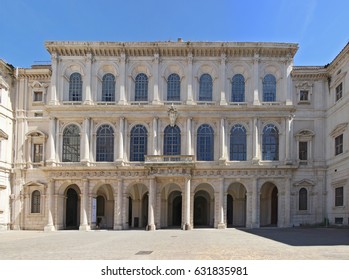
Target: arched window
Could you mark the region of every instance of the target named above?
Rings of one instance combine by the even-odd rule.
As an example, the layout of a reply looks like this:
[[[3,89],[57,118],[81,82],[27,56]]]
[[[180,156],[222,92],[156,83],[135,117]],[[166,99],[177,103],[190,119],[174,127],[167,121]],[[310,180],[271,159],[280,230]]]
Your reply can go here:
[[[268,74],[264,77],[263,82],[263,101],[266,102],[272,102],[276,101],[276,79],[272,74]]]
[[[202,161],[213,161],[214,157],[214,132],[211,126],[207,124],[203,124],[198,128],[197,133],[197,160]]]
[[[115,101],[115,78],[113,74],[107,73],[109,74],[105,74],[102,79],[102,101],[111,102]]]
[[[212,92],[213,86],[212,77],[208,74],[204,74],[200,76],[199,93],[199,101],[212,101]]]
[[[147,129],[142,125],[137,125],[132,128],[131,132],[130,155],[130,161],[144,161],[146,153],[147,153]]]
[[[271,124],[269,124],[264,127],[263,132],[262,156],[263,161],[264,160],[278,160],[279,158],[279,132],[276,126]]]
[[[40,198],[41,196],[39,191],[37,190],[36,190],[32,192],[31,203],[31,213],[40,213]]]
[[[307,210],[307,189],[303,188],[301,188],[299,192],[299,210]]]
[[[164,133],[164,155],[180,155],[181,153],[181,133],[180,129],[177,125],[173,126],[170,126],[170,125],[165,128]]]
[[[69,125],[64,129],[63,134],[62,161],[65,162],[79,162],[80,160],[80,131],[78,126],[76,125]]]
[[[114,132],[113,128],[109,125],[103,125],[97,130],[96,157],[96,161],[99,161],[112,162],[114,157]]]
[[[234,102],[245,102],[245,80],[243,75],[241,74],[237,74],[233,76],[232,81],[232,92],[231,101]]]
[[[239,124],[232,126],[232,128],[230,134],[230,160],[239,161],[245,161],[246,159],[246,131],[245,127]]]
[[[69,84],[69,101],[82,101],[82,78],[80,73],[73,73],[70,75]]]
[[[167,81],[167,101],[180,101],[180,78],[178,74],[172,73],[174,74],[170,74]]]
[[[135,81],[135,101],[148,101],[148,77],[143,73],[141,73],[137,75]]]

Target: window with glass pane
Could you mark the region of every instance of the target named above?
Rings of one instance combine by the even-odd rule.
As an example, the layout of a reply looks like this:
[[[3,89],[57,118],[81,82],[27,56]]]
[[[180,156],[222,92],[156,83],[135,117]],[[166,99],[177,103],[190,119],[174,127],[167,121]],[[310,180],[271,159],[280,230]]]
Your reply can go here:
[[[204,74],[200,76],[199,93],[199,101],[212,101],[212,94],[213,86],[212,77],[208,74]]]
[[[339,188],[335,188],[335,206],[343,206],[343,196],[344,192],[343,194],[344,188],[342,187],[337,187]]]
[[[233,76],[232,81],[232,96],[231,101],[234,102],[245,102],[245,81],[243,75],[239,74],[237,74]]]
[[[337,155],[343,153],[343,134],[340,135],[335,138],[335,155]]]
[[[300,90],[300,101],[308,101],[309,99],[309,91],[307,90]]]
[[[264,126],[263,133],[262,156],[263,161],[264,160],[278,160],[279,158],[279,135],[277,127],[271,124]]]
[[[272,102],[276,101],[276,81],[275,77],[271,74],[267,74],[264,78],[263,81],[263,101],[266,102]]]
[[[146,153],[147,153],[147,129],[142,125],[137,125],[132,128],[131,132],[130,155],[130,161],[144,161]]]
[[[69,86],[69,101],[82,101],[82,78],[80,73],[74,73],[70,75]]]
[[[246,131],[245,127],[239,124],[233,126],[230,133],[230,160],[239,161],[245,161],[246,159]]]
[[[307,210],[307,190],[305,188],[301,188],[299,192],[299,210]]]
[[[307,154],[308,143],[306,142],[299,142],[299,160],[307,161],[307,157],[308,153]]]
[[[198,128],[197,135],[197,160],[202,161],[213,161],[214,155],[214,132],[211,126],[207,124],[203,124]]]
[[[114,157],[114,131],[111,126],[107,125],[102,125],[97,131],[96,156],[96,161],[99,161],[112,162]]]
[[[40,192],[37,190],[32,193],[31,209],[31,213],[40,213]]]
[[[175,126],[168,126],[165,128],[164,135],[164,155],[180,155],[181,151],[181,133],[179,128],[176,124]]]
[[[37,163],[43,161],[43,144],[34,144],[33,147],[33,162]]]
[[[340,83],[336,88],[336,101],[337,101],[342,98],[342,83]]]
[[[141,73],[137,75],[135,81],[135,101],[148,101],[148,77],[143,73]]]
[[[167,101],[180,101],[180,76],[174,73],[170,75],[169,76],[167,82]]]
[[[102,101],[111,102],[115,101],[115,78],[113,74],[108,73],[103,76],[102,83]]]
[[[62,161],[65,162],[79,162],[80,160],[80,131],[77,125],[69,125],[64,129],[63,134]]]

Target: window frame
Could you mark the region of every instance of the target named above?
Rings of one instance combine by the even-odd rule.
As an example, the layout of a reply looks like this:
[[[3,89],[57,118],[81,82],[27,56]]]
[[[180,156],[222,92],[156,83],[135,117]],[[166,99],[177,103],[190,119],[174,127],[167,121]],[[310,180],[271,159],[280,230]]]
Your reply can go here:
[[[271,123],[269,123],[264,126],[262,134],[262,160],[265,161],[279,161],[279,156],[280,150],[279,152],[280,140],[280,132],[277,126]],[[272,129],[277,133],[270,133],[266,130],[271,130]],[[272,141],[270,140],[274,139],[276,143],[271,143]],[[268,134],[265,133],[268,132]]]
[[[79,126],[75,124],[68,124],[64,129],[62,135],[62,162],[80,162],[81,158],[81,138],[80,136],[81,130]],[[73,150],[76,150],[74,154],[70,152],[69,153],[65,147],[69,147],[70,146],[66,146],[65,142],[68,136],[74,141],[74,143],[70,145]],[[68,132],[68,129],[74,128],[74,132],[78,132],[69,136],[70,135],[65,135],[66,131]],[[69,158],[73,158],[74,155],[74,160],[68,160]],[[71,141],[70,139],[69,142]]]
[[[144,162],[145,160],[145,156],[147,155],[148,143],[148,132],[147,128],[143,125],[142,124],[138,124],[134,126],[133,126],[130,133],[130,155],[129,160],[133,162]],[[136,141],[137,139],[137,143],[135,143]]]
[[[114,160],[114,151],[115,149],[114,144],[115,134],[114,130],[112,126],[108,124],[104,124],[100,126],[99,126],[96,133],[96,162],[113,162]],[[111,145],[112,146],[107,146],[107,145]]]
[[[199,81],[199,88],[198,101],[205,102],[212,102],[213,100],[213,80],[212,76],[208,73],[204,73],[200,76]]]
[[[335,156],[342,154],[343,154],[343,144],[344,146],[343,137],[344,139],[343,134],[341,134],[339,135],[334,138],[335,146]]]
[[[114,74],[110,73],[107,73],[103,75],[102,80],[102,84],[101,101],[104,102],[115,102],[116,90],[116,79]]]
[[[198,161],[214,161],[214,131],[211,125],[207,124],[202,124],[198,127],[197,132],[197,138],[196,157]]]
[[[262,92],[262,102],[276,102],[277,88],[277,82],[276,77],[272,74],[266,74],[263,78],[262,85],[263,83]],[[269,79],[270,77],[270,81]]]
[[[181,80],[180,76],[176,73],[172,73],[168,76],[167,81],[167,92],[166,101],[180,101],[181,99]]]
[[[82,102],[83,92],[83,82],[82,75],[78,72],[73,72],[69,77],[69,88],[68,93],[69,91],[68,97],[68,101],[73,102]]]
[[[231,128],[230,133],[230,150],[229,157],[230,161],[246,161],[247,159],[247,131],[243,124],[236,124]],[[235,136],[234,135],[234,130],[240,130],[244,133],[243,134],[239,134]],[[238,140],[236,144],[234,144],[234,140]],[[245,138],[243,140],[237,138],[243,138],[241,137]],[[240,140],[240,143],[238,143],[239,141]],[[238,150],[237,151],[237,152],[234,151]],[[241,150],[242,147],[242,152]]]
[[[344,205],[344,188],[343,186],[339,186],[334,188],[334,206],[337,207],[343,207]]]
[[[180,128],[176,125],[173,126],[169,125],[164,129],[164,140],[163,151],[163,155],[170,155],[168,156],[177,155],[181,155],[181,132]]]
[[[149,101],[149,77],[144,73],[139,73],[135,78],[135,86],[134,97],[134,101],[146,102]]]
[[[240,74],[235,74],[232,78],[232,85],[231,98],[231,102],[236,103],[241,103],[245,102],[245,97],[246,85],[245,78],[242,74],[238,73]]]
[[[41,212],[41,192],[39,190],[35,190],[31,192],[31,209],[30,213],[33,214],[40,214]]]

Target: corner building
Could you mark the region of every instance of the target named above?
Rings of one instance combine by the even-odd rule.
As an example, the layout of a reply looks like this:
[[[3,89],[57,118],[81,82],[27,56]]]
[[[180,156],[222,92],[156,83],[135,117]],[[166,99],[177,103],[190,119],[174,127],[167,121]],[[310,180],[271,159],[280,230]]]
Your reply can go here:
[[[179,42],[45,42],[52,59],[50,65],[36,65],[29,69],[18,69],[16,77],[16,114],[13,165],[11,196],[11,228],[46,230],[78,229],[85,230],[100,228],[120,230],[134,228],[152,230],[171,227],[186,229],[201,227],[242,227],[253,228],[267,226],[285,227],[327,222],[347,226],[349,221],[348,98],[349,49],[348,45],[327,67],[293,67],[293,58],[298,48],[297,44],[281,43]]]

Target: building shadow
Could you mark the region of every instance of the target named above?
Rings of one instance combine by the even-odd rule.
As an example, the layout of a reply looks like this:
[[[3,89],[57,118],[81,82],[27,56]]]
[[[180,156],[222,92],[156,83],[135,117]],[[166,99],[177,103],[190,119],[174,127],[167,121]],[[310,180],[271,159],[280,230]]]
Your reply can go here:
[[[247,229],[240,229],[242,228],[236,230],[239,230],[251,234],[264,238],[270,239],[274,241],[283,243],[292,246],[328,246],[349,245],[349,229],[345,228],[269,228]]]

